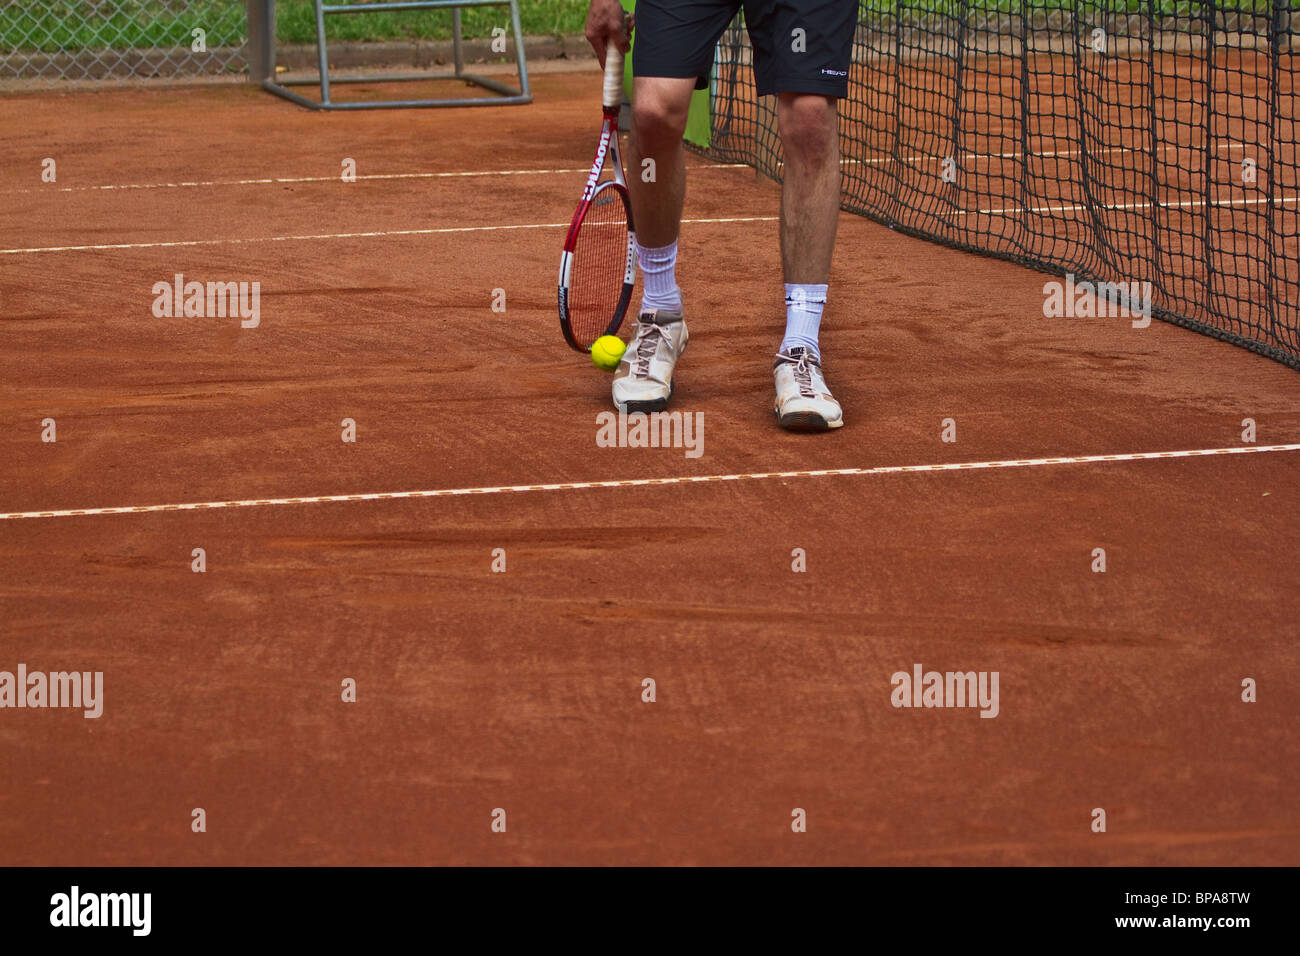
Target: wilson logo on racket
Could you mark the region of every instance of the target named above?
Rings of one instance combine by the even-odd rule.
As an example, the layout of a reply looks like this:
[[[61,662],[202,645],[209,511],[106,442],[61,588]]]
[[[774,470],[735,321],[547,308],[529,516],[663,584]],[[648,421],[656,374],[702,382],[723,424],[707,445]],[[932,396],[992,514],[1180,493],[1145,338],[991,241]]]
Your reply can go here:
[[[609,141],[602,132],[602,137],[583,195],[583,202],[592,199],[592,194],[596,187],[609,150]]]

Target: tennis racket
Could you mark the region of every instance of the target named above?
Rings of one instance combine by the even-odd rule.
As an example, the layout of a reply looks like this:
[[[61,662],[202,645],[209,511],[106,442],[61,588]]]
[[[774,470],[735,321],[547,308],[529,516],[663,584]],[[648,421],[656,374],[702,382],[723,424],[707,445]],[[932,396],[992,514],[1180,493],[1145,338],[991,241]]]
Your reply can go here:
[[[603,122],[596,155],[565,241],[559,270],[558,303],[561,327],[566,342],[577,351],[588,352],[598,337],[615,334],[624,319],[635,282],[635,235],[632,212],[618,141],[618,122],[623,90],[623,55],[611,42],[607,49],[603,89]]]

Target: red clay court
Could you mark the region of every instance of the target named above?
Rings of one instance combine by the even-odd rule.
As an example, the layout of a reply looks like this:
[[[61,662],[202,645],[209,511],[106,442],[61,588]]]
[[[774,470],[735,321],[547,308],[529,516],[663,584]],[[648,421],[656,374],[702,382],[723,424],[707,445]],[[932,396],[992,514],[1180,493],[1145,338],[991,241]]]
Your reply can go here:
[[[1298,854],[1300,378],[1284,365],[1162,322],[1137,330],[1125,319],[1044,319],[1044,274],[907,237],[843,213],[823,345],[847,427],[825,436],[782,433],[771,416],[771,355],[781,334],[776,184],[736,165],[691,158],[681,268],[692,333],[672,409],[704,413],[704,451],[596,447],[596,415],[609,409],[609,379],[562,343],[553,302],[558,249],[589,161],[599,98],[598,74],[584,63],[571,73],[537,72],[531,107],[315,114],[246,86],[1,97],[0,382],[0,669],[103,671],[104,714],[15,708],[0,719],[0,840],[5,864],[1294,864]],[[260,325],[242,329],[238,317],[154,318],[152,287],[179,274],[198,281],[260,281]],[[1000,710],[893,707],[891,675],[914,669],[1000,674]],[[53,156],[58,183],[41,183],[41,159]],[[340,181],[343,159],[356,160],[357,182]],[[807,833],[790,831],[795,808],[806,811]]]

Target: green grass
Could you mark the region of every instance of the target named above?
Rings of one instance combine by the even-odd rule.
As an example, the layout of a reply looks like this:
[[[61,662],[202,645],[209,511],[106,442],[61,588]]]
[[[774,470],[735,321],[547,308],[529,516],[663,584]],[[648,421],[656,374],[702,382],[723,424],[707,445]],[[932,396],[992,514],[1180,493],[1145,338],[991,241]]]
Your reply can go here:
[[[27,51],[53,52],[86,48],[189,47],[194,41],[191,31],[197,27],[205,30],[207,47],[243,43],[244,5],[240,0],[204,0],[183,4],[144,0],[118,0],[114,2],[47,2],[43,0],[21,0],[0,4],[0,52]]]
[[[369,41],[416,39],[451,39],[451,11],[437,10],[329,15],[326,19],[327,36],[332,40]],[[522,31],[526,35],[560,36],[583,33],[589,0],[519,0]],[[315,43],[316,33],[313,0],[277,0],[277,35],[280,43]],[[462,12],[462,33],[471,38],[491,37],[493,27],[511,29],[508,5],[487,7],[465,8]]]
[[[959,16],[965,8],[973,12],[1021,14],[1022,0],[970,0],[966,5],[959,0],[860,0],[869,17],[892,16],[900,7],[916,13],[939,12]],[[1099,19],[1105,16],[1152,13],[1159,18],[1173,17],[1186,18],[1205,15],[1207,4],[1201,0],[1114,0],[1095,0],[1077,3],[1082,18]],[[1220,0],[1220,12],[1263,13],[1271,12],[1273,0]],[[1073,0],[1030,0],[1029,8],[1032,13],[1056,9],[1073,10],[1077,4]]]
[[[0,54],[17,50],[49,52],[86,48],[189,47],[193,28],[204,28],[208,48],[241,44],[244,36],[244,0],[89,0],[61,2],[46,0],[0,0]],[[412,11],[330,15],[326,20],[329,39],[360,41],[415,39],[448,39],[451,35],[451,11]],[[519,0],[524,35],[574,35],[582,32],[589,0]],[[1022,0],[896,0],[864,0],[867,20],[890,16],[901,8],[913,15],[933,12],[955,15],[963,10],[1019,14]],[[315,43],[314,3],[310,0],[277,0],[277,38],[281,44]],[[1102,0],[1082,7],[1112,13],[1144,13],[1153,7],[1158,16],[1198,16],[1206,5],[1197,0]],[[475,39],[490,36],[494,27],[509,28],[508,6],[468,8],[463,11],[464,35]],[[1237,0],[1223,4],[1240,11],[1267,12],[1271,7],[1270,0]],[[1031,0],[1031,9],[1074,8],[1073,0]]]
[[[191,30],[203,28],[208,48],[241,45],[244,38],[244,0],[198,0],[184,3],[173,0],[108,0],[104,2],[49,2],[45,0],[0,0],[0,53],[23,51],[54,52],[86,48],[189,47],[193,41]],[[327,16],[327,30],[330,40],[365,41],[412,39],[450,39],[452,14],[449,10],[344,14]],[[583,32],[588,0],[520,0],[521,25],[525,35],[569,35]],[[281,44],[316,43],[314,4],[311,0],[277,0],[277,38]],[[494,26],[510,29],[508,6],[465,8],[462,13],[463,34],[471,38],[489,37]]]

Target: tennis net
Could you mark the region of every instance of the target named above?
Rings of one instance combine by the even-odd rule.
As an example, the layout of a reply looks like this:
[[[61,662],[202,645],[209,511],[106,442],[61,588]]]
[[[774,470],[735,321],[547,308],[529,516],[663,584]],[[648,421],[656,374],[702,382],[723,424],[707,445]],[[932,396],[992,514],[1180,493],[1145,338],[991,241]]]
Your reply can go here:
[[[1013,261],[1063,278],[1066,316],[1145,314],[1203,332],[1300,369],[1300,167],[1297,162],[1298,57],[1300,53],[1300,0],[1177,2],[1170,0],[983,0],[862,1],[848,98],[840,103],[844,208],[912,235]],[[749,41],[739,16],[719,42],[712,85],[710,154],[722,161],[747,163],[779,180],[782,159],[773,99],[754,95]],[[1045,291],[1044,316],[1059,307]]]

